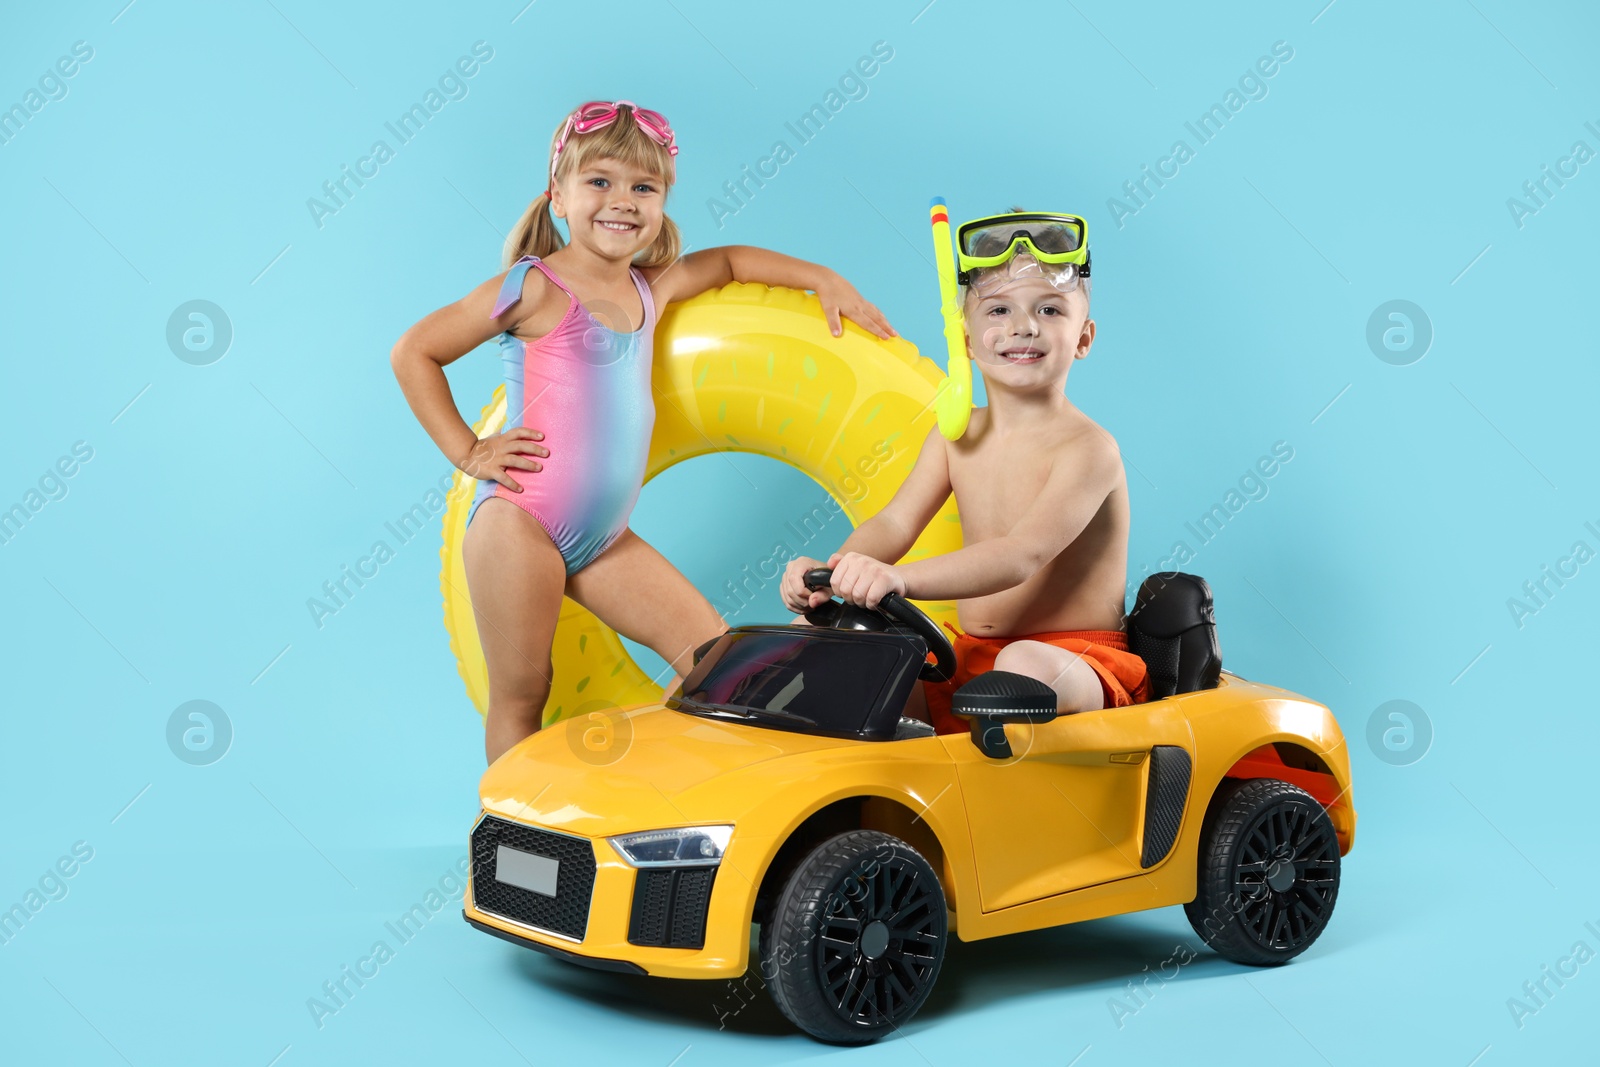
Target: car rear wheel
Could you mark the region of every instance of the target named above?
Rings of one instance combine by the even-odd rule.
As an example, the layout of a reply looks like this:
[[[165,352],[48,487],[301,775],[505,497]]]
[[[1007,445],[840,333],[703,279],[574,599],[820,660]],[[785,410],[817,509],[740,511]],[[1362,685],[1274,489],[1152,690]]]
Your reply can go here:
[[[834,836],[813,848],[788,877],[759,935],[762,973],[778,1009],[798,1027],[819,1040],[857,1045],[875,1040],[908,1021],[930,993],[941,966],[947,935],[946,898],[935,872],[927,860],[906,842],[877,831],[856,830]]]
[[[1255,965],[1283,964],[1308,948],[1325,928],[1333,912],[1340,879],[1340,852],[1332,824],[1320,803],[1296,786],[1276,779],[1253,779],[1240,782],[1213,804],[1201,836],[1196,900],[1184,906],[1186,914],[1198,935],[1220,954],[1239,963]]]

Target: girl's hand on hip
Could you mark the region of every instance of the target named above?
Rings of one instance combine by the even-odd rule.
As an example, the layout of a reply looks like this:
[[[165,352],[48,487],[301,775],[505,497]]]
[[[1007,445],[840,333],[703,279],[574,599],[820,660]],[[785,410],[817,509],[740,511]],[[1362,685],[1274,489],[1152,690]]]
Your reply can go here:
[[[515,492],[522,492],[522,487],[509,475],[512,469],[539,472],[543,467],[538,460],[527,457],[549,457],[549,449],[535,442],[544,439],[541,432],[528,427],[514,427],[503,432],[479,439],[457,465],[465,474],[479,480],[493,480]]]

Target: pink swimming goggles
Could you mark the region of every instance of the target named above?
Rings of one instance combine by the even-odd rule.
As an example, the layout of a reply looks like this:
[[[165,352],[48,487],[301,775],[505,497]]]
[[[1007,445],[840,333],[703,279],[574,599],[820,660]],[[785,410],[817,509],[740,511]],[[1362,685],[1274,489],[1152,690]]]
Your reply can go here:
[[[622,106],[631,108],[635,120],[640,129],[655,142],[667,148],[669,156],[675,157],[679,150],[675,142],[675,134],[668,120],[658,112],[640,108],[630,100],[620,100],[615,102],[593,101],[583,104],[569,116],[555,146],[551,163],[551,183],[555,181],[556,166],[561,152],[571,133],[585,134],[608,126],[617,120]],[[675,161],[669,180],[675,180]]]

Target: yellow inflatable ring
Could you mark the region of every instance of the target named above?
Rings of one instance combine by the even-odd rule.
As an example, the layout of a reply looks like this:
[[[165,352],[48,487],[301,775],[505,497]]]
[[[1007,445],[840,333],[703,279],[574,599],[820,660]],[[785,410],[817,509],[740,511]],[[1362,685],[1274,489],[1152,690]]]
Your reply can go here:
[[[832,337],[818,298],[798,291],[734,282],[664,309],[655,335],[653,383],[656,411],[646,482],[678,462],[717,451],[744,451],[772,457],[805,473],[828,491],[854,527],[880,510],[904,481],[935,418],[933,399],[944,372],[904,339],[882,340],[846,320],[842,337]],[[566,598],[552,644],[553,683],[545,714],[545,725],[601,708],[658,701],[661,691],[632,660],[618,636],[585,608]],[[460,552],[476,481],[457,470],[444,514],[441,582],[446,630],[470,699],[483,716],[489,699],[487,675]],[[953,551],[961,546],[960,526],[952,496],[907,554],[906,560]],[[504,385],[498,387],[474,429],[479,437],[501,431],[505,420]],[[920,603],[936,621],[955,619],[953,601]],[[769,616],[775,622],[790,618],[774,595]]]

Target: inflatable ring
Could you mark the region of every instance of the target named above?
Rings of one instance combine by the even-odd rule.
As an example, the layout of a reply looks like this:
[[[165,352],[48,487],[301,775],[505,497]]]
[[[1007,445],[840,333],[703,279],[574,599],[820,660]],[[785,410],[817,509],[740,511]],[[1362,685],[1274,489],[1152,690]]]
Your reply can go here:
[[[768,456],[801,470],[825,489],[854,526],[880,511],[909,473],[928,430],[935,424],[934,397],[945,372],[904,339],[882,340],[846,320],[842,337],[833,338],[817,297],[790,289],[736,282],[666,307],[656,330],[652,387],[657,409],[645,482],[677,463],[714,452],[739,451]],[[633,662],[617,634],[576,602],[565,598],[552,643],[553,685],[545,710],[545,725],[602,708],[648,703],[660,699],[661,689]],[[444,514],[441,582],[446,630],[470,699],[483,716],[488,700],[487,672],[466,584],[461,548],[476,481],[457,470]],[[960,548],[960,525],[952,495],[905,556],[907,561]],[[500,385],[474,428],[479,437],[498,432],[505,423],[504,385]],[[956,619],[953,601],[918,602],[936,621]],[[776,622],[790,617],[774,596],[770,614]]]

